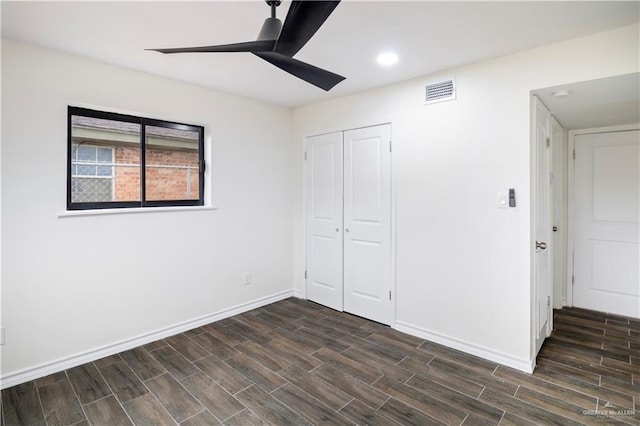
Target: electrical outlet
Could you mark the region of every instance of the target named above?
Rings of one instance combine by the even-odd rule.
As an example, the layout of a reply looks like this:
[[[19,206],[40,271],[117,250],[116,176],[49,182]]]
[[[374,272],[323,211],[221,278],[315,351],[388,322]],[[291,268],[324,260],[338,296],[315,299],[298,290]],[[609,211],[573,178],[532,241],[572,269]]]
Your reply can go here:
[[[0,328],[0,345],[4,345],[5,343],[5,327],[3,326],[1,327]]]
[[[248,272],[244,274],[244,284],[246,285],[250,285],[252,280],[251,273]]]

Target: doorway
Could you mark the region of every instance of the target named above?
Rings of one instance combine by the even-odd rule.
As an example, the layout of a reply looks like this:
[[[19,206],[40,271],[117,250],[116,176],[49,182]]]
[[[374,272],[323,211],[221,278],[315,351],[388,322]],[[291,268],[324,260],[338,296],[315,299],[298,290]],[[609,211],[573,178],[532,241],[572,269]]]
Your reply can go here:
[[[610,77],[566,84],[534,90],[532,94],[539,98],[557,121],[552,132],[552,156],[554,201],[553,226],[553,246],[552,305],[557,309],[566,306],[580,306],[612,311],[611,307],[593,307],[593,305],[580,305],[579,296],[574,302],[575,281],[574,270],[575,262],[581,261],[574,258],[574,242],[576,225],[573,184],[577,178],[574,174],[573,144],[576,135],[635,129],[640,128],[638,121],[640,114],[640,72]],[[616,281],[614,291],[632,294],[640,285],[625,281],[634,274],[627,274],[621,279],[616,279],[616,271],[607,260],[607,268],[596,270],[599,280]],[[622,187],[609,181],[606,194],[616,194],[612,187]],[[628,179],[621,176],[608,176],[605,181]],[[587,183],[593,177],[581,177],[580,185]],[[598,266],[587,260],[586,266],[594,272],[593,268]],[[535,334],[534,328],[535,318],[532,310],[532,334]],[[579,148],[577,154],[578,158],[585,159]],[[616,165],[608,168],[620,172]],[[606,200],[607,208],[612,207],[612,203]],[[628,254],[620,256],[634,257],[626,249]],[[634,197],[624,197],[628,202]],[[536,286],[532,277],[532,287]],[[536,338],[532,337],[534,347]],[[599,261],[602,267],[602,256]],[[610,250],[608,256],[613,256]],[[599,256],[603,253],[595,253]]]
[[[571,132],[570,140],[572,155],[572,177],[569,182],[569,192],[572,202],[570,210],[573,226],[571,234],[573,266],[572,271],[572,306],[631,317],[640,318],[640,132],[637,127],[624,126],[616,128],[587,130]]]
[[[380,125],[313,136],[306,138],[306,246],[307,250],[306,269],[307,299],[335,309],[355,314],[390,326],[395,316],[392,293],[391,212],[391,125]]]

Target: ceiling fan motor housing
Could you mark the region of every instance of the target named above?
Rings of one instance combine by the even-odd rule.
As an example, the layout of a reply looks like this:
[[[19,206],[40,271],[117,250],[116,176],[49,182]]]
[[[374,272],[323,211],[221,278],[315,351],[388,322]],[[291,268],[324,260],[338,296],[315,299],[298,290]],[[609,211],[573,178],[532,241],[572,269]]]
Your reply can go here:
[[[282,27],[282,21],[274,17],[266,18],[260,31],[257,40],[277,40],[280,34]]]

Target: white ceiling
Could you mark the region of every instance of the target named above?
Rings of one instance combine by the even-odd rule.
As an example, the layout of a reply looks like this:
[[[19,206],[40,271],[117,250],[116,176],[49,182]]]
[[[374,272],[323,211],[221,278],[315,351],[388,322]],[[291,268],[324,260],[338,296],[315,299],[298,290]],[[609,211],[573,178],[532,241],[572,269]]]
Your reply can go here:
[[[540,99],[566,130],[602,127],[640,122],[640,73],[630,74],[546,88],[533,91]],[[562,90],[568,91],[568,97],[557,97],[553,94]]]
[[[593,1],[491,2],[363,1],[347,0],[342,2],[308,44],[295,57],[344,76],[346,80],[327,93],[302,81],[247,53],[224,53],[165,55],[143,50],[149,48],[209,45],[253,40],[270,10],[263,1],[160,2],[156,1],[128,2],[1,2],[2,36],[40,45],[117,65],[285,106],[296,107],[381,86],[522,50],[636,23],[640,20],[640,2]],[[394,50],[401,58],[394,68],[381,68],[375,62],[376,55],[383,50]],[[278,9],[278,17],[284,19],[290,2],[284,2]]]

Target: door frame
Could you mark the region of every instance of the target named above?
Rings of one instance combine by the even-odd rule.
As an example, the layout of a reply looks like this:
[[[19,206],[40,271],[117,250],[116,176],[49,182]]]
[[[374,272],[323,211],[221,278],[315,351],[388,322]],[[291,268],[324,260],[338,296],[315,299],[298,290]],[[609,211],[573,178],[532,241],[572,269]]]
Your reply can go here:
[[[303,147],[302,158],[303,166],[302,181],[303,195],[302,199],[303,239],[302,249],[304,252],[303,278],[304,284],[302,293],[297,296],[307,300],[307,281],[306,274],[308,262],[307,243],[308,226],[307,215],[307,198],[309,195],[306,189],[306,181],[308,172],[307,159],[307,138],[337,132],[342,132],[383,125],[389,125],[391,129],[391,139],[393,147],[394,135],[394,127],[391,120],[370,124],[365,124],[339,129],[330,129],[309,134],[303,136]],[[390,284],[392,296],[391,310],[392,308],[390,327],[396,329],[397,305],[396,276],[396,219],[397,215],[396,206],[396,191],[395,158],[393,154],[393,148],[391,149],[390,155],[391,157],[391,181],[390,220],[391,238],[390,242],[391,258],[391,282]]]
[[[574,201],[575,195],[575,164],[574,160],[575,146],[575,138],[580,135],[617,132],[640,130],[640,122],[633,124],[621,125],[584,129],[570,130],[568,134],[567,177],[567,247],[566,278],[567,288],[566,293],[567,297],[566,302],[566,306],[573,307],[573,287],[574,265],[575,235],[575,225],[574,221],[575,207]]]
[[[538,283],[536,279],[537,263],[538,265],[535,244],[536,239],[537,211],[537,204],[538,152],[536,132],[537,118],[537,110],[540,108],[548,114],[547,127],[547,133],[548,139],[551,144],[551,112],[540,100],[537,96],[533,95],[531,99],[530,134],[530,150],[531,160],[530,183],[530,197],[531,201],[530,208],[531,219],[530,226],[530,258],[531,300],[530,309],[531,351],[534,368],[538,350],[538,335],[536,314],[537,310],[538,290]],[[547,326],[545,332],[547,338],[553,329],[553,247],[552,243],[553,239],[552,231],[553,221],[553,189],[550,182],[547,194],[547,203],[548,228],[546,237],[548,254],[549,294],[550,302],[548,306],[548,315]],[[548,170],[550,174],[553,169],[552,147],[550,145],[547,154]]]
[[[552,272],[552,291],[553,309],[560,309],[567,305],[567,284],[566,280],[567,260],[567,200],[566,191],[568,156],[568,132],[557,120],[552,113],[551,120],[551,135],[552,179],[552,197],[553,201],[552,210],[552,223],[553,252],[554,260]],[[556,274],[560,274],[560,279],[556,280]]]

